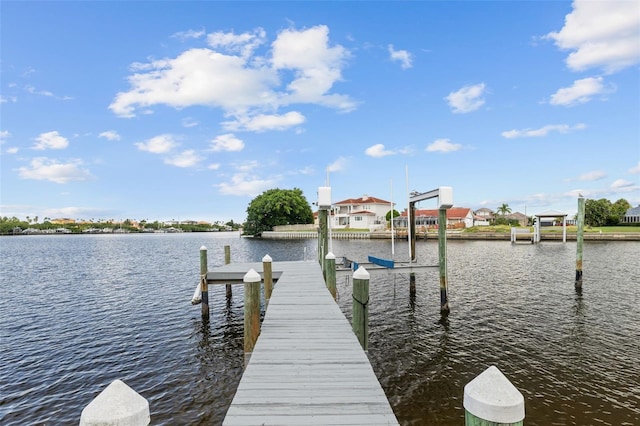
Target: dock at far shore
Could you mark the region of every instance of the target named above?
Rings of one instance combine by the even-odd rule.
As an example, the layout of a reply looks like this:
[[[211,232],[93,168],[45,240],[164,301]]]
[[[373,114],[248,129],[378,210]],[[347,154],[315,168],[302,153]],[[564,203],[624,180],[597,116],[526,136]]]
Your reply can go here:
[[[457,231],[447,231],[446,235],[448,240],[476,240],[499,241],[510,241],[510,233],[506,232],[464,232],[456,230]],[[640,241],[640,233],[636,232],[622,233],[605,233],[585,232],[583,237],[585,241]],[[357,231],[341,231],[332,233],[332,239],[391,239],[392,235],[390,231],[377,231],[373,232]],[[317,231],[266,231],[261,234],[263,239],[281,240],[292,239],[313,239],[318,237]],[[541,232],[541,241],[562,241],[563,236],[561,232]],[[438,241],[438,236],[437,232],[418,232],[416,236],[416,240],[429,240]],[[567,233],[566,237],[567,241],[577,241],[577,233]],[[396,233],[394,238],[400,240],[407,240],[407,233]]]

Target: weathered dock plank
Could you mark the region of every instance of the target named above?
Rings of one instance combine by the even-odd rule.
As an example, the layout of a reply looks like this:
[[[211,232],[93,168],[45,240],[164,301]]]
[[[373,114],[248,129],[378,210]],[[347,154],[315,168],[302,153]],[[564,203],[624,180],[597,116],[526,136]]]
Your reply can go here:
[[[325,286],[320,267],[316,261],[301,262],[273,262],[273,274],[279,273],[262,325],[261,332],[223,423],[227,426],[272,425],[398,425],[397,420],[367,357],[347,320]],[[262,263],[223,265],[218,271],[226,273],[245,273],[251,268],[261,273]],[[215,280],[218,269],[208,273],[208,279]]]

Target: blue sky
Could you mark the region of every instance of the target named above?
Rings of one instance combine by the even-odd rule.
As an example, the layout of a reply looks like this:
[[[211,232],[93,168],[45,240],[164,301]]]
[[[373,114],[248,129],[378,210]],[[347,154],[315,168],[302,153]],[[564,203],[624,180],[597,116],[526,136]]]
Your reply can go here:
[[[497,209],[502,204],[529,215],[552,209],[575,214],[578,192],[589,198],[626,199],[634,206],[640,203],[640,1],[579,1],[323,2],[1,2],[0,123],[1,183],[0,216],[99,219],[244,221],[250,200],[267,189],[300,187],[310,203],[316,201],[318,187],[331,184],[333,202],[368,195],[397,202],[399,211],[407,205],[407,191],[425,191],[451,185],[456,207]],[[418,208],[433,208],[435,200],[421,202]]]

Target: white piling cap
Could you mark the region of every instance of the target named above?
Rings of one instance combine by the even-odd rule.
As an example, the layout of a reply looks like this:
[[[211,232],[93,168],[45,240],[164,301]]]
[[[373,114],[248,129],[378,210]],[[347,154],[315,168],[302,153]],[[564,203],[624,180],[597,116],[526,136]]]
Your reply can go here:
[[[201,252],[203,250],[207,250],[207,247],[203,245],[200,247]]]
[[[331,252],[329,252],[325,257],[325,259],[330,260],[335,260],[336,258],[336,256]]]
[[[262,258],[262,262],[272,262],[272,258],[267,254]]]
[[[253,283],[261,281],[261,276],[253,269],[251,269],[244,275],[243,282],[248,283]]]
[[[511,382],[506,378],[496,366],[491,366],[465,386],[464,391],[463,406],[470,413],[479,418],[490,422],[501,423],[514,423],[522,421],[525,417],[525,413],[524,400],[523,396]]]
[[[150,414],[148,401],[120,380],[115,380],[106,388],[90,403],[82,410],[80,421],[80,426],[91,426],[95,425],[112,426],[147,426],[150,422]]]
[[[363,266],[359,266],[357,270],[355,271],[353,275],[353,279],[361,279],[368,280],[370,277],[370,275]]]

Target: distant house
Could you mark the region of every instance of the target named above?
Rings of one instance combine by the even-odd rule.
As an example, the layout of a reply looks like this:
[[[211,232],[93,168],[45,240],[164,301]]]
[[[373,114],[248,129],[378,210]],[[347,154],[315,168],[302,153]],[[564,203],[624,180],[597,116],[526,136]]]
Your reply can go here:
[[[487,221],[489,221],[493,218],[495,214],[494,211],[488,208],[480,208],[474,212],[474,215],[478,217],[479,219],[483,219]]]
[[[453,207],[446,210],[447,228],[464,228],[474,226],[474,214],[470,208],[457,207]],[[439,213],[438,209],[427,209],[423,210],[416,210],[415,217],[415,223],[416,227],[426,227],[438,225],[438,217]],[[405,209],[398,218],[395,219],[394,223],[399,227],[407,227],[407,210]]]
[[[621,222],[624,223],[640,223],[640,205],[636,206],[638,207],[633,207],[627,210],[624,216],[622,217]]]
[[[359,198],[351,198],[334,203],[331,213],[331,227],[335,229],[342,229],[353,228],[374,230],[379,229],[385,229],[387,225],[386,215],[392,208],[391,202],[375,197],[365,195]]]
[[[474,212],[474,226],[485,226],[489,225],[491,220],[494,218],[494,213],[492,209],[486,208],[480,208]]]

